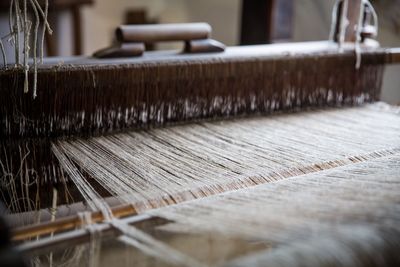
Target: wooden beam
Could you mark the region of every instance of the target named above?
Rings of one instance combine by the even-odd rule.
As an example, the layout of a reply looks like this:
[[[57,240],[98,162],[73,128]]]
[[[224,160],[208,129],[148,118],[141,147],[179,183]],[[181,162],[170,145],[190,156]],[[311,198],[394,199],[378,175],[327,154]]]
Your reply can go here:
[[[241,37],[240,43],[241,45],[264,44],[271,43],[272,37],[273,15],[275,0],[243,0],[242,5]]]

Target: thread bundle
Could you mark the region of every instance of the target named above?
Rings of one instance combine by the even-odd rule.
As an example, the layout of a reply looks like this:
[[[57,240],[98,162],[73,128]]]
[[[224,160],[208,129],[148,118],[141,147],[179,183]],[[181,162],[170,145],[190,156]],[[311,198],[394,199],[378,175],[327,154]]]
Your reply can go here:
[[[11,43],[14,48],[15,67],[11,69],[19,74],[21,69],[24,77],[23,88],[23,93],[29,93],[29,82],[28,78],[30,69],[29,63],[30,55],[32,55],[33,63],[33,88],[31,97],[36,98],[37,94],[37,76],[38,64],[43,62],[44,52],[44,41],[46,32],[52,35],[52,30],[47,20],[48,18],[48,9],[49,5],[48,0],[45,0],[43,7],[40,5],[38,0],[10,0],[9,15],[9,22],[10,30],[9,34],[0,38],[0,49],[2,53],[4,69],[8,69],[6,54],[4,49],[3,40],[6,40]]]

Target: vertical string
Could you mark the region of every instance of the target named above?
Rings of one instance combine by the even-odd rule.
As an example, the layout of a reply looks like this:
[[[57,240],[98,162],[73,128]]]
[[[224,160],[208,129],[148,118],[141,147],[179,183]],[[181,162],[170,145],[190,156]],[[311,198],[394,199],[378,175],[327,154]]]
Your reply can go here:
[[[14,34],[15,34],[15,59],[16,65],[20,65],[21,64],[20,53],[20,36],[21,28],[20,30],[21,22],[21,18],[20,14],[21,12],[19,4],[19,0],[15,0],[15,16],[16,18]]]
[[[40,63],[43,63],[44,51],[44,44],[46,29],[47,29],[49,34],[53,33],[52,32],[48,23],[48,0],[45,0],[45,5],[43,17],[44,21],[43,22],[42,34],[41,39],[41,48],[40,59]],[[36,2],[40,11],[40,7],[37,1],[38,0],[35,0],[35,4]]]
[[[28,18],[27,7],[27,0],[23,0],[23,12],[24,32],[24,62],[23,60],[24,68],[24,78],[25,76],[24,83],[24,93],[28,93],[29,89],[29,82],[28,77],[29,65],[28,61],[29,57],[29,49],[30,51],[29,43],[29,39],[30,27]]]
[[[33,44],[33,64],[34,72],[33,91],[33,98],[36,98],[37,94],[37,51],[38,33],[40,20],[39,19],[39,14],[35,4],[33,0],[30,0],[30,2],[33,12],[34,12],[35,20],[34,34],[33,39],[34,37]]]
[[[3,64],[6,70],[7,68],[7,59],[3,43],[1,39],[0,40],[0,49],[2,54],[3,60]]]
[[[56,188],[53,188],[53,193],[52,206],[50,210],[51,214],[51,222],[54,222],[56,218],[57,206],[58,192]],[[49,266],[52,267],[53,265],[53,254],[51,251],[49,258]],[[51,236],[52,238],[54,234],[54,233],[52,231]]]

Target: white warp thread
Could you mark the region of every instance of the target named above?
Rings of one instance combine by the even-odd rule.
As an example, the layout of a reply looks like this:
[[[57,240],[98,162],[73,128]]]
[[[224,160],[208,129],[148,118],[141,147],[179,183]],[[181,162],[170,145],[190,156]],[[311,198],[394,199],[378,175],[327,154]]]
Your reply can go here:
[[[330,232],[316,236],[308,237],[301,240],[293,242],[285,246],[253,253],[238,258],[223,266],[240,267],[245,267],[249,266],[256,267],[270,266],[279,267],[317,267],[326,266],[345,267],[350,266],[355,267],[376,266],[386,266],[390,267],[394,264],[385,262],[388,257],[380,257],[382,248],[389,243],[390,234],[397,232],[387,232],[368,227],[358,226],[343,226]],[[392,241],[397,242],[394,237]]]
[[[126,244],[130,245],[139,249],[148,255],[158,258],[168,263],[173,264],[177,266],[197,267],[206,266],[186,255],[153,238],[149,235],[142,231],[125,223],[123,223],[119,220],[112,220],[111,225],[122,232],[124,236],[122,236],[117,239]]]
[[[135,247],[147,254],[158,258],[166,262],[182,266],[192,267],[193,266],[203,266],[198,262],[158,241],[142,231],[141,231],[133,226],[129,225],[114,217],[110,208],[107,203],[103,200],[69,160],[59,151],[57,147],[53,145],[52,150],[62,165],[64,169],[70,176],[80,192],[81,192],[90,207],[93,211],[98,210],[102,212],[104,218],[104,222],[109,224],[120,231],[123,235],[118,239],[124,243]],[[93,267],[98,266],[101,240],[100,237],[100,233],[97,229],[96,224],[93,224],[90,218],[85,220],[84,228],[88,230],[91,236],[90,249],[89,266]],[[89,214],[85,213],[86,219]]]
[[[391,112],[383,112],[373,105],[365,107],[319,111],[296,114],[242,119],[230,121],[205,123],[106,136],[95,138],[59,142],[53,146],[65,158],[77,165],[123,203],[131,203],[138,211],[142,211],[172,204],[278,180],[290,177],[377,158],[398,152],[400,148],[400,121],[398,116]]]
[[[300,251],[309,251],[309,244],[300,242],[304,240],[313,240],[324,233],[333,233],[344,226],[356,232],[365,231],[375,233],[376,227],[394,228],[400,224],[400,185],[399,181],[400,157],[400,117],[397,109],[389,109],[378,104],[365,107],[319,111],[296,114],[243,119],[231,121],[205,123],[139,132],[134,132],[83,140],[63,141],[53,145],[53,152],[89,203],[94,203],[93,210],[110,210],[103,200],[95,201],[99,196],[74,165],[78,165],[117,197],[151,215],[175,222],[159,228],[167,231],[200,233],[211,232],[271,243],[274,247],[292,249],[291,244],[300,244]],[[135,247],[147,254],[162,259],[168,263],[184,266],[202,266],[198,262],[141,231],[112,217],[107,222],[124,234],[118,240]],[[232,262],[233,266],[245,266],[255,258],[251,257]],[[159,207],[172,203],[168,198],[183,203],[148,211],[151,207]],[[271,256],[260,255],[257,259],[271,264]],[[342,242],[328,239],[324,246],[336,246]],[[351,259],[353,255],[344,255]]]
[[[154,210],[148,211],[150,215],[167,219],[177,223],[176,228],[172,225],[165,227],[179,232],[179,228],[196,232],[217,232],[229,235],[267,241],[273,244],[289,244],[293,241],[308,237],[316,237],[320,234],[331,231],[344,225],[378,226],[383,225],[394,228],[400,224],[400,179],[399,175],[400,165],[400,152],[394,155],[389,156],[301,176],[294,177],[279,181],[196,200]]]

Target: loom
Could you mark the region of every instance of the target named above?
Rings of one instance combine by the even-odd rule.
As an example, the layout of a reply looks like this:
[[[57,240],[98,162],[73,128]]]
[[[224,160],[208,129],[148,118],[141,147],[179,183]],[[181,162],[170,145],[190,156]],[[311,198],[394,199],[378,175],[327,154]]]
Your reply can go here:
[[[27,62],[15,67],[10,65],[0,70],[0,133],[1,193],[8,210],[7,220],[13,224],[12,239],[18,250],[30,257],[32,265],[77,265],[106,266],[111,264],[150,266],[397,266],[400,260],[396,252],[400,247],[399,215],[400,109],[378,102],[385,64],[400,63],[400,48],[381,48],[375,40],[377,17],[368,1],[337,1],[333,15],[331,40],[327,41],[236,47],[227,47],[212,38],[209,24],[121,26],[116,30],[116,44],[95,53],[92,57],[48,58],[27,72]],[[170,51],[144,52],[145,44],[163,41],[184,41],[183,52]]]

